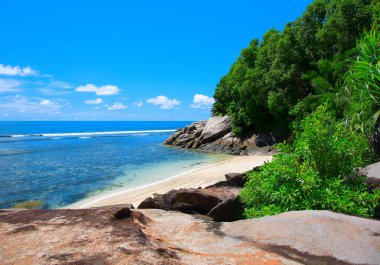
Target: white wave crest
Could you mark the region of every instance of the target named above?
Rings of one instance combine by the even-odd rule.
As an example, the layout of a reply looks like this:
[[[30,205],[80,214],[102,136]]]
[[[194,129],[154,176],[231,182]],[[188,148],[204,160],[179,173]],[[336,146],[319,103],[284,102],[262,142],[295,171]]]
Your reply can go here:
[[[176,130],[174,129],[168,129],[166,130],[149,130],[129,131],[118,131],[98,132],[84,132],[64,133],[43,133],[39,134],[19,135],[7,135],[7,137],[36,137],[40,136],[41,137],[63,137],[76,136],[80,137],[87,136],[116,135],[142,134],[163,133],[173,132]]]

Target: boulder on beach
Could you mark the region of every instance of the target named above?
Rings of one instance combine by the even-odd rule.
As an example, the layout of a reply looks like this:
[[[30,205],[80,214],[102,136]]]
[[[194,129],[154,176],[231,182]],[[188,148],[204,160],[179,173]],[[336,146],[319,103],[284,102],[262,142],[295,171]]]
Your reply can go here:
[[[154,194],[153,197],[149,197],[147,198],[139,204],[138,209],[145,209],[150,208],[167,210],[171,210],[173,205],[175,201],[175,196],[177,192],[177,190],[172,190],[164,194]]]
[[[215,187],[216,188],[202,189],[182,189],[178,191],[175,196],[175,204],[173,205],[172,210],[184,211],[185,212],[189,210],[188,206],[190,206],[191,211],[194,211],[198,213],[205,214],[209,213],[213,208],[223,201],[228,199],[232,199],[237,197],[241,190],[237,188]],[[186,205],[186,208],[181,206]]]
[[[241,219],[242,211],[243,206],[238,198],[241,188],[230,186],[226,186],[222,187],[211,187],[204,189],[188,189],[172,190],[164,194],[154,194],[153,197],[149,197],[142,201],[138,207],[138,209],[160,209],[168,211],[170,210],[179,211],[186,213],[197,213],[211,216],[212,217],[219,221],[231,221]]]

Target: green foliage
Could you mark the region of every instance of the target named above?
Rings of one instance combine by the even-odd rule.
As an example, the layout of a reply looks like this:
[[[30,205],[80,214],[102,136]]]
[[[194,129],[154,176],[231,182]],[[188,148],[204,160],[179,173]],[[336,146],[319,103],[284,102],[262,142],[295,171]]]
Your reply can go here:
[[[282,32],[272,29],[265,33],[261,43],[256,40],[252,41],[249,46],[241,52],[240,56],[232,66],[228,74],[222,78],[217,86],[214,97],[215,101],[213,108],[213,115],[231,115],[233,129],[236,134],[243,134],[250,131],[256,131],[273,132],[280,135],[285,135],[289,133],[289,125],[294,119],[300,120],[322,103],[328,93],[331,100],[339,90],[341,81],[350,64],[347,59],[351,57],[355,46],[355,39],[366,29],[370,28],[371,24],[375,19],[376,1],[362,0],[316,0],[310,5],[302,16],[293,23],[288,23]]]
[[[347,110],[348,120],[352,129],[365,134],[370,137],[373,132],[374,126],[380,115],[380,43],[379,24],[373,24],[372,30],[363,36],[358,43],[358,55],[349,72],[346,73],[345,83],[347,90],[352,101]]]
[[[317,174],[322,177],[337,176],[346,176],[352,173],[352,169],[369,164],[372,160],[368,145],[367,139],[362,135],[352,132],[345,127],[343,122],[335,120],[334,115],[327,111],[328,104],[320,106],[317,111],[305,118],[301,124],[300,132],[297,135],[297,139],[293,146],[296,150],[301,152],[302,156],[305,161],[312,161],[312,165]]]
[[[252,41],[232,66],[228,74],[221,79],[215,90],[213,111],[214,115],[231,115],[233,130],[237,135],[243,135],[249,131],[270,132],[283,136],[289,133],[291,126],[293,144],[278,144],[279,154],[274,156],[273,161],[262,166],[259,171],[250,173],[241,195],[246,205],[245,216],[256,217],[275,214],[286,211],[310,209],[324,209],[367,217],[373,216],[375,208],[380,204],[380,190],[369,190],[360,176],[356,176],[355,170],[372,162],[373,158],[368,142],[376,121],[380,124],[380,37],[379,33],[380,13],[380,3],[375,0],[315,0],[307,9],[303,15],[293,23],[288,23],[282,31],[272,29],[265,33],[260,44],[257,40]],[[365,33],[372,26],[372,31]]]
[[[246,217],[257,217],[277,214],[285,211],[310,209],[319,210],[328,210],[367,217],[373,216],[375,207],[379,205],[380,195],[379,191],[370,192],[360,177],[354,175],[354,169],[366,165],[371,162],[371,157],[366,139],[361,135],[346,129],[342,121],[336,121],[327,110],[326,104],[311,115],[306,118],[302,123],[293,146],[282,144],[278,145],[280,154],[274,156],[273,161],[262,166],[259,171],[250,173],[247,178],[247,183],[242,192],[241,196],[247,206],[245,212]]]

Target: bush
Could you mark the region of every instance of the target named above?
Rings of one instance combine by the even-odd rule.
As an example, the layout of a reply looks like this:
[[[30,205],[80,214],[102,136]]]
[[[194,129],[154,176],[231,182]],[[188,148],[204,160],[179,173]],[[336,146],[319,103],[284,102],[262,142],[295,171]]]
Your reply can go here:
[[[247,175],[247,183],[242,192],[241,197],[246,205],[245,216],[249,218],[277,214],[283,212],[295,210],[328,210],[367,217],[373,216],[375,208],[379,205],[380,191],[369,191],[361,177],[353,177],[356,168],[369,164],[372,160],[367,141],[365,137],[345,128],[342,121],[337,121],[329,115],[325,104],[313,114],[304,119],[299,128],[293,146],[282,144],[278,146],[280,154],[274,156],[273,161],[262,166],[259,172],[253,172]]]

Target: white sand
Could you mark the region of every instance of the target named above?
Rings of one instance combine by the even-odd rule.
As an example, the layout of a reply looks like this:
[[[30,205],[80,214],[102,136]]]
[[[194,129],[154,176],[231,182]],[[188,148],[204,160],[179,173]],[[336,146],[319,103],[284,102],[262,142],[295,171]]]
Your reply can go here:
[[[155,193],[165,193],[173,189],[206,187],[219,181],[225,180],[225,173],[242,173],[262,164],[266,161],[270,161],[272,156],[264,155],[251,155],[249,156],[236,156],[221,162],[173,176],[161,181],[146,185],[134,188],[107,192],[83,200],[65,207],[73,209],[80,208],[98,207],[103,206],[122,204],[132,204],[136,207],[146,198],[151,196]]]

